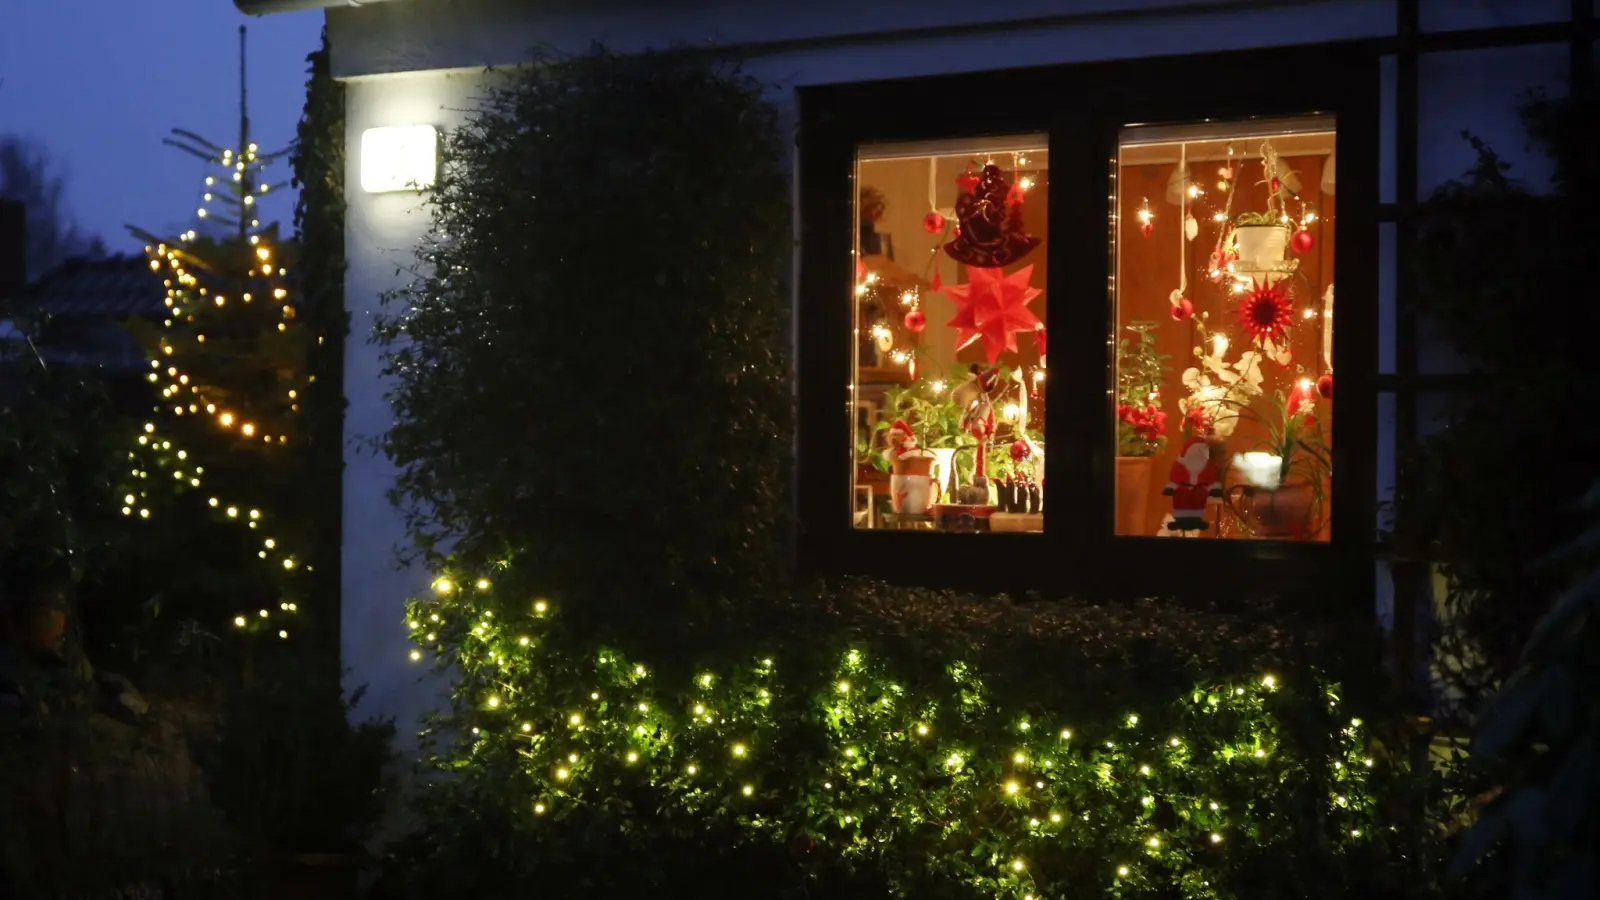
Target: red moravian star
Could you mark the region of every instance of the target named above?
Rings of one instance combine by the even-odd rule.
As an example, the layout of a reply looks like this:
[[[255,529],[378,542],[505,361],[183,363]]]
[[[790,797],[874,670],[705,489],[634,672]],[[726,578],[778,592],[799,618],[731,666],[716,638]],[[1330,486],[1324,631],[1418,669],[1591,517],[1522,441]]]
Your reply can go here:
[[[945,286],[943,290],[957,306],[957,314],[946,324],[958,329],[957,350],[963,349],[981,338],[984,342],[987,361],[993,365],[1003,351],[1017,351],[1016,333],[1024,331],[1033,331],[1043,324],[1027,305],[1044,291],[1029,286],[1033,265],[1029,264],[1007,276],[998,268],[969,268],[967,284]]]

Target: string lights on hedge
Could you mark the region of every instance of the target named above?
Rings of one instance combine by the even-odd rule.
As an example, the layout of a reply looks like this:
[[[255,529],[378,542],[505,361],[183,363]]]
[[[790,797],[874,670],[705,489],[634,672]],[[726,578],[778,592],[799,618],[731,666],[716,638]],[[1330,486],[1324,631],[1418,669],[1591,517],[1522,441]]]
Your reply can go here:
[[[649,666],[613,649],[575,650],[548,599],[512,602],[496,595],[489,578],[446,573],[406,609],[413,663],[431,659],[458,678],[455,715],[463,740],[446,751],[449,766],[514,767],[517,781],[504,787],[520,798],[531,821],[560,820],[587,804],[614,809],[619,792],[649,787],[662,807],[739,825],[750,839],[786,843],[803,858],[823,846],[852,866],[881,864],[886,840],[938,840],[944,849],[928,863],[940,873],[993,896],[1040,900],[1084,888],[1057,858],[1071,848],[1108,850],[1101,887],[1109,892],[1216,881],[1230,851],[1249,856],[1264,837],[1260,817],[1273,815],[1266,798],[1288,777],[1326,782],[1325,814],[1342,849],[1371,839],[1374,808],[1365,784],[1372,765],[1360,719],[1330,721],[1337,749],[1329,758],[1303,759],[1286,739],[1275,711],[1303,701],[1275,674],[1236,684],[1199,686],[1184,701],[1154,717],[1131,713],[1098,726],[1052,721],[1045,713],[1007,711],[990,697],[981,678],[961,662],[950,663],[938,688],[910,689],[865,647],[843,648],[825,678],[784,680],[775,657],[763,655],[721,670],[699,669],[678,689],[659,683]],[[802,720],[813,720],[826,731],[826,746],[808,754],[784,739]],[[1330,716],[1338,710],[1337,688],[1322,686]]]

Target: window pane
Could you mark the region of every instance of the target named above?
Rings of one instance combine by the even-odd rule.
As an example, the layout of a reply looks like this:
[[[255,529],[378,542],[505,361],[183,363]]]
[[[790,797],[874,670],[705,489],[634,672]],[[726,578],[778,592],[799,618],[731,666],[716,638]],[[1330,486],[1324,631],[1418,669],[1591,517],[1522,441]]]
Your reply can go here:
[[[858,151],[853,352],[854,522],[856,528],[969,532],[1042,531],[1045,487],[1044,401],[1047,301],[1048,153],[1043,135],[1010,138],[863,146]]]
[[[1115,528],[1118,535],[1326,541],[1330,516],[1330,457],[1333,423],[1332,332],[1336,160],[1332,117],[1216,125],[1125,129],[1114,176],[1116,352],[1114,420],[1116,445]]]

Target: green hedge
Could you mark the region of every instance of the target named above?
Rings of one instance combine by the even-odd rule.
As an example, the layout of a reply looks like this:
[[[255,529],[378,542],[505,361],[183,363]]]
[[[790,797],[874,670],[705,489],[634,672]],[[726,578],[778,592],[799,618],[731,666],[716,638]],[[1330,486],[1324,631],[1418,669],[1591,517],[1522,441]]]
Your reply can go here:
[[[376,334],[386,354],[397,421],[385,448],[402,470],[394,494],[439,582],[407,609],[415,659],[448,675],[451,707],[429,726],[428,761],[438,772],[416,801],[425,826],[390,859],[390,888],[398,895],[618,897],[644,895],[722,897],[1419,896],[1387,822],[1410,803],[1351,708],[1335,684],[1366,694],[1329,662],[1372,678],[1372,635],[1321,627],[1284,604],[1246,617],[1153,602],[1123,606],[908,590],[869,582],[798,584],[788,566],[792,376],[788,361],[790,207],[779,121],[762,85],[692,52],[618,56],[599,50],[494,76],[469,123],[451,134],[415,281],[394,295]]]

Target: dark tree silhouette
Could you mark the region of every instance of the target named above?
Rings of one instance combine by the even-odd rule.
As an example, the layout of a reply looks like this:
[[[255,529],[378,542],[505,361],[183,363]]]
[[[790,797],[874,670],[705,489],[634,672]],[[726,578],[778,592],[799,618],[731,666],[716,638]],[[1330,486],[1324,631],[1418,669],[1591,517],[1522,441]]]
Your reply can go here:
[[[66,178],[54,163],[47,148],[35,139],[13,135],[0,135],[0,198],[24,202],[27,212],[27,274],[35,279],[71,257],[104,255],[105,248],[101,238],[82,232],[74,221],[65,203]]]

